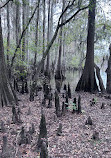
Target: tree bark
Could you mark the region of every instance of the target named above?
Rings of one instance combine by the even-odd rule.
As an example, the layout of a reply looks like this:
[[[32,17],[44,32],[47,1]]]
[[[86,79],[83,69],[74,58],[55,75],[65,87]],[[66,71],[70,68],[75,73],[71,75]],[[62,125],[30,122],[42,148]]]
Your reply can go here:
[[[87,44],[87,48],[86,59],[84,68],[83,73],[77,85],[76,90],[76,91],[80,91],[82,90],[87,92],[91,92],[98,91],[98,87],[96,82],[94,68],[94,41],[95,25],[95,12],[96,4],[96,0],[90,0],[90,4],[88,18],[88,27]]]
[[[110,55],[108,61],[108,67],[106,71],[107,73],[107,84],[106,89],[107,93],[111,94],[111,43],[109,47]]]

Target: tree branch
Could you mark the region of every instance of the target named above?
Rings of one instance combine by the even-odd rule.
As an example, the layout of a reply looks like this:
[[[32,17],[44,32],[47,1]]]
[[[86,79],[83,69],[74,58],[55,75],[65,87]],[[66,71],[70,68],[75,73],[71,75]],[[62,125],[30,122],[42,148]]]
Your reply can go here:
[[[66,24],[76,16],[79,12],[88,8],[89,6],[90,5],[87,6],[82,8],[78,10],[68,19],[64,22],[60,24],[59,23],[59,27],[61,27],[65,25]]]
[[[70,1],[69,3],[63,11],[60,16],[58,22],[59,23],[62,17],[67,10],[74,5],[75,0],[73,0],[71,4],[70,5]]]
[[[1,9],[7,5],[10,1],[14,1],[12,0],[8,0],[4,5],[0,7],[0,9]]]

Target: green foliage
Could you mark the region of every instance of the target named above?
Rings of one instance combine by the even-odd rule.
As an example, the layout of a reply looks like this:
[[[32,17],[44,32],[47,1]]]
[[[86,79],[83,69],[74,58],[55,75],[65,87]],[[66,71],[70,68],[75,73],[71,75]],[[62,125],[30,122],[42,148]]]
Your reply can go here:
[[[17,5],[21,5],[20,1],[16,0],[13,0],[13,4],[14,3]]]
[[[96,105],[97,100],[98,99],[94,98],[94,102]]]
[[[74,38],[73,34],[68,34],[66,38],[65,39],[65,44],[68,45],[74,40]]]
[[[35,31],[35,26],[31,25],[30,27],[30,31]]]
[[[23,77],[27,76],[27,72],[28,74],[27,70],[27,66],[28,66],[26,62],[21,60],[18,58],[17,57],[16,63],[14,65],[14,75],[18,76],[18,77],[22,76]]]

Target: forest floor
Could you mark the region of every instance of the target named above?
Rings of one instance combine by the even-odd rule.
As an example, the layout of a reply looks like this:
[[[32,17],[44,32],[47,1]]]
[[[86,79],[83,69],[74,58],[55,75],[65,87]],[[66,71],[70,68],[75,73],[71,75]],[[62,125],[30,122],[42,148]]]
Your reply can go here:
[[[81,96],[82,114],[73,114],[69,109],[64,116],[57,118],[55,114],[55,107],[53,101],[53,107],[49,109],[49,108],[44,107],[44,111],[46,118],[47,127],[48,135],[48,152],[51,158],[111,158],[111,105],[111,100],[100,96],[97,94],[91,94],[81,92],[83,93],[75,93],[74,96],[75,97]],[[15,153],[15,156],[9,156],[6,158],[39,158],[39,154],[35,150],[37,142],[39,131],[39,127],[41,115],[41,102],[40,100],[41,96],[40,94],[36,97],[34,102],[29,102],[29,95],[20,95],[19,93],[18,98],[20,99],[19,104],[22,113],[21,116],[22,124],[13,124],[12,119],[12,108],[6,107],[0,108],[0,120],[4,121],[6,131],[3,133],[0,132],[0,153],[2,149],[3,139],[3,135],[7,136],[8,146],[7,150],[13,149]],[[32,123],[34,123],[35,128],[36,132],[32,135],[32,139],[31,144],[18,146],[17,142],[19,138],[19,134],[22,126],[24,126],[27,132]],[[57,136],[56,134],[59,123],[62,123],[62,136]],[[95,131],[99,132],[99,140],[93,141],[92,136]],[[91,116],[93,125],[85,125],[86,119],[87,121],[88,116]],[[90,107],[90,101],[92,98],[96,98],[96,104]],[[101,106],[104,101],[105,105],[105,109],[101,109]],[[30,106],[31,112],[28,116],[28,110]],[[61,96],[61,104],[63,100],[64,100]]]

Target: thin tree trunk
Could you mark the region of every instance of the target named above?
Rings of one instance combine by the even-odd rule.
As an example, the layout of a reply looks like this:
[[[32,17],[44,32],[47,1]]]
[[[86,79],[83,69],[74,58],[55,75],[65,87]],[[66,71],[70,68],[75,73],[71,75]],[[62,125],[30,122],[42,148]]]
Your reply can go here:
[[[46,18],[45,13],[46,9],[45,4],[46,6],[46,2],[47,1],[43,0],[43,55],[44,57],[45,47],[45,20]],[[44,60],[43,62],[41,72],[44,72]]]
[[[39,24],[39,10],[40,0],[38,0],[38,7],[37,12],[36,23],[36,27],[35,40],[35,46],[36,50],[35,51],[34,64],[34,68],[35,68],[37,60],[37,54],[38,40],[38,32],[39,28],[38,30]]]
[[[7,39],[7,70],[9,67],[9,56],[10,42],[10,22],[9,9],[9,4],[7,4],[7,26],[8,30]]]
[[[50,41],[50,0],[48,2],[48,25],[47,38],[47,46]],[[50,65],[50,53],[48,53],[47,58],[46,71],[45,71],[47,76],[50,76],[49,63]]]
[[[65,77],[65,55],[66,57],[65,50],[65,43],[66,33],[64,31],[63,36],[63,57],[62,64],[64,73],[63,74]]]
[[[51,11],[50,15],[51,13],[50,18],[50,41],[53,35],[53,21],[54,7],[54,0],[52,0],[51,3]],[[52,64],[51,69],[54,74],[54,62],[53,58],[50,57],[50,63]]]
[[[29,43],[29,27],[26,32],[26,57],[27,69],[29,68],[29,51],[28,47]],[[29,15],[30,11],[29,13],[29,0],[27,0],[27,4],[28,3],[26,7],[26,23],[28,23]]]
[[[65,41],[66,35],[66,31],[64,29],[63,36],[63,58],[62,62],[63,72],[64,77],[65,75],[65,55],[66,57],[65,50]],[[64,15],[63,20],[66,20],[66,15]],[[64,7],[65,9],[66,1],[65,0],[64,1]]]
[[[19,41],[20,31],[21,33],[20,28],[20,6],[19,2],[20,4],[19,0],[16,2],[16,20],[15,18],[16,22],[16,35],[15,33],[16,37],[16,47],[18,45]]]
[[[22,20],[22,26],[23,30],[22,28],[23,31],[25,29],[26,21],[26,13],[25,15],[26,9],[26,1],[24,0],[22,0],[23,5],[22,3],[23,7],[23,11]],[[25,51],[26,47],[25,49],[26,43],[26,33],[24,33],[22,43],[22,61],[25,61],[25,59],[26,49]]]
[[[51,9],[50,22],[50,38],[52,38],[53,34],[53,20],[54,8],[54,0],[52,0],[51,5]]]

